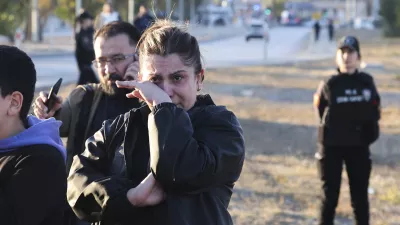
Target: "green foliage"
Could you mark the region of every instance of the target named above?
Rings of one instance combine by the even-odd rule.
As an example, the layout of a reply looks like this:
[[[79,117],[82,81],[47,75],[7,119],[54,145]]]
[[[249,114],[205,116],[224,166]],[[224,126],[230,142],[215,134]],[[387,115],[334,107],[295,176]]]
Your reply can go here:
[[[0,33],[1,35],[5,35],[12,39],[14,35],[17,28],[21,26],[26,19],[29,14],[29,0],[0,0]]]
[[[76,16],[75,13],[75,0],[57,0],[57,6],[55,9],[54,14],[63,20],[64,20],[72,24],[73,24]],[[107,1],[103,0],[83,0],[82,3],[82,7],[95,17],[101,11],[103,4]]]
[[[61,19],[73,24],[75,17],[75,1],[73,0],[58,0],[57,2],[57,6],[54,11],[54,14],[60,18]]]
[[[57,0],[57,6],[55,10],[55,15],[68,22],[73,24],[75,17],[75,0]],[[95,18],[102,10],[103,5],[107,0],[82,0],[82,7],[90,13]],[[115,10],[118,11],[123,20],[127,20],[128,14],[128,0],[121,1],[123,0],[114,1],[113,5]],[[136,0],[135,2],[138,7],[140,3],[147,1],[140,1]]]
[[[29,35],[30,28],[31,4],[31,0],[0,0],[0,34],[9,36],[11,38],[13,37],[17,28],[21,26],[25,25]],[[45,20],[49,14],[53,13],[61,19],[73,25],[76,16],[75,13],[75,0],[38,0],[39,3],[41,20]],[[137,13],[140,4],[145,4],[150,11],[156,10],[165,11],[166,7],[166,0],[160,0],[154,1],[152,0],[135,0],[135,14]],[[82,7],[95,17],[102,11],[102,7],[106,0],[82,0]],[[123,20],[127,21],[128,17],[128,0],[114,0],[114,7],[120,14]],[[176,12],[177,10],[179,0],[171,0],[171,9]],[[185,1],[185,17],[189,18],[189,1]],[[203,1],[201,0],[195,0],[195,4],[198,5]],[[283,0],[277,0],[278,2]]]
[[[400,1],[396,0],[381,0],[380,5],[381,3],[381,9],[380,14],[383,18],[384,22],[384,32],[385,36],[390,37],[395,37],[400,36]]]
[[[275,0],[272,5],[273,13],[274,11],[275,16],[280,15],[281,13],[285,8],[284,9],[285,1],[283,0]]]

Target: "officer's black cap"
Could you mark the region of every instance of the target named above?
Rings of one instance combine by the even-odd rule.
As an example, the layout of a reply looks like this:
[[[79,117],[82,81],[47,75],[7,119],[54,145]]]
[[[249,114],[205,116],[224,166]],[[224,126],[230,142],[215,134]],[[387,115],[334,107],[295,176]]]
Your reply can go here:
[[[353,36],[345,36],[341,38],[338,43],[338,49],[341,49],[348,48],[355,51],[360,55],[360,49],[359,42],[357,38]]]

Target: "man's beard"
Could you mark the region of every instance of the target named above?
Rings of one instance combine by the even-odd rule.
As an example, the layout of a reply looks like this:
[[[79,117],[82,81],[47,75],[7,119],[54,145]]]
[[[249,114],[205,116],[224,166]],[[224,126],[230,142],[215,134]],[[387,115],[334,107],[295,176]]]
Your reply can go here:
[[[130,92],[132,92],[130,90],[123,88],[118,88],[115,82],[116,81],[124,81],[124,79],[120,76],[117,74],[110,74],[105,76],[104,76],[101,82],[101,86],[105,94],[109,95],[110,96],[126,96]],[[113,81],[111,84],[107,81]]]

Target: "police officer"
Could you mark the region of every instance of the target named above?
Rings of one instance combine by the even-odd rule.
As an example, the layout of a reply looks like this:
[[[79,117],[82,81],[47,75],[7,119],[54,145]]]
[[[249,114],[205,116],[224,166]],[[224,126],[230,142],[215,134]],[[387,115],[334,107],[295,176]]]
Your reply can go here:
[[[351,201],[357,225],[369,225],[369,208],[368,193],[369,179],[372,165],[369,147],[379,137],[380,98],[371,75],[358,70],[361,57],[359,43],[354,36],[346,36],[340,39],[336,55],[337,74],[330,77],[326,82],[322,82],[314,96],[314,104],[320,123],[318,131],[318,141],[319,147],[317,153],[319,175],[322,182],[322,204],[319,216],[319,225],[333,225],[334,218],[339,196],[343,163],[345,164],[350,186]]]

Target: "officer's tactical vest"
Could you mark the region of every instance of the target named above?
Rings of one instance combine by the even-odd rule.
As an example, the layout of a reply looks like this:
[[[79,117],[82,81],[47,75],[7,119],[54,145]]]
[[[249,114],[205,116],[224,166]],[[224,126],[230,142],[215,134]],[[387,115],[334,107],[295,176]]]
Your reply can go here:
[[[327,83],[327,88],[323,89],[328,101],[328,106],[323,115],[323,124],[320,135],[323,143],[327,145],[346,146],[351,146],[368,145],[375,141],[379,135],[379,130],[378,121],[380,117],[379,110],[379,98],[372,78],[367,75],[362,73],[354,75],[338,75],[331,77]]]

